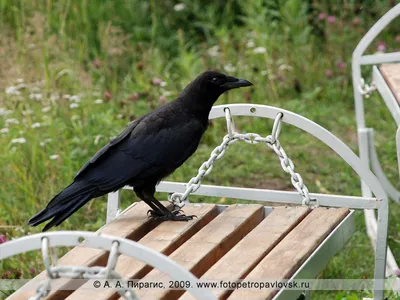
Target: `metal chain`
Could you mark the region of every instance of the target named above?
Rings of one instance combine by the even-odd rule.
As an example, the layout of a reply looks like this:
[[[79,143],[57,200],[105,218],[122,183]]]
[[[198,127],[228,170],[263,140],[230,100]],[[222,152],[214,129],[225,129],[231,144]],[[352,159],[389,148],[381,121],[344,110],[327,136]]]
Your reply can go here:
[[[120,296],[127,300],[138,300],[139,298],[135,292],[127,287],[126,283],[122,278],[119,273],[114,270],[116,265],[119,253],[118,251],[119,243],[116,241],[113,242],[106,267],[95,266],[93,267],[71,266],[52,266],[49,257],[49,242],[47,237],[42,238],[42,255],[48,278],[40,283],[36,291],[36,295],[29,298],[29,300],[38,300],[48,295],[51,290],[51,280],[59,278],[88,279],[116,279],[121,280],[124,287],[123,289],[117,289]]]
[[[283,113],[278,113],[275,119],[271,135],[269,135],[265,138],[255,133],[248,133],[242,134],[235,132],[232,126],[233,122],[228,107],[225,110],[228,132],[228,134],[224,136],[222,143],[213,150],[208,160],[202,164],[198,170],[198,174],[189,181],[185,193],[173,193],[169,200],[173,205],[182,208],[185,204],[183,201],[191,194],[198,190],[201,184],[201,180],[211,172],[214,162],[223,156],[228,146],[239,141],[243,141],[250,144],[264,143],[276,153],[280,160],[281,164],[283,170],[291,175],[291,183],[303,198],[302,204],[304,205],[311,206],[311,202],[315,206],[319,206],[319,203],[317,199],[310,199],[308,188],[306,187],[300,174],[293,171],[295,168],[291,159],[287,155],[280,143],[278,139],[281,129]]]
[[[223,141],[220,145],[213,150],[208,160],[202,164],[198,170],[198,174],[189,181],[187,185],[186,191],[183,193],[175,193],[170,197],[169,201],[178,207],[182,208],[185,204],[183,201],[192,193],[196,192],[199,188],[201,184],[201,180],[210,173],[213,167],[214,162],[222,157],[225,153],[226,149],[229,145],[239,141],[239,139],[235,137],[230,138],[228,133],[228,135],[224,136]]]
[[[370,86],[365,82],[364,78],[361,78],[361,81],[358,87],[361,94],[367,98],[369,98],[372,93],[372,92],[376,90],[376,87],[373,81]]]

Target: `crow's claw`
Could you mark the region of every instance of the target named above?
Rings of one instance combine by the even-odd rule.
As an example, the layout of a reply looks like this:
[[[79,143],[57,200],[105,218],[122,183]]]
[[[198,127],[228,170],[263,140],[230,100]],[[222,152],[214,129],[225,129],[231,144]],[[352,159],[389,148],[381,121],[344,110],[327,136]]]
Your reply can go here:
[[[184,214],[184,211],[178,206],[177,206],[171,211],[173,214],[177,214],[180,213]]]

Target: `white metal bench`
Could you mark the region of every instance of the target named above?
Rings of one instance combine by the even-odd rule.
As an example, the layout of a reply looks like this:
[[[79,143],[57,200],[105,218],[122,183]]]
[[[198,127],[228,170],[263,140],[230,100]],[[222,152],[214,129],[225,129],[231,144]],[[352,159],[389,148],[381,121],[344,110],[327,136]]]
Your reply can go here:
[[[357,125],[358,130],[360,158],[366,166],[370,167],[381,183],[387,195],[398,204],[400,204],[400,192],[391,183],[387,178],[381,166],[374,143],[374,129],[367,126],[365,118],[364,98],[368,98],[371,93],[376,90],[380,94],[389,110],[398,128],[396,137],[397,141],[397,154],[400,173],[400,62],[400,52],[388,53],[378,53],[371,55],[364,55],[365,52],[376,37],[396,18],[400,15],[400,4],[398,4],[377,21],[361,40],[353,52],[352,61],[352,73]],[[376,237],[376,217],[372,211],[365,211],[365,216],[367,228],[367,232],[370,237],[373,244]],[[390,249],[388,249],[387,266],[387,275],[391,275],[399,269],[395,259]],[[361,72],[361,66],[372,66],[372,84],[368,85],[362,77]],[[372,193],[366,184],[362,183],[362,195],[365,197],[370,197]]]
[[[214,106],[210,114],[210,119],[226,117],[228,133],[221,144],[212,153],[209,160],[200,167],[198,175],[188,183],[170,182],[161,182],[156,191],[169,193],[172,205],[184,206],[185,212],[198,215],[198,219],[187,222],[167,222],[159,223],[146,217],[147,207],[141,202],[135,203],[121,213],[120,208],[120,191],[109,195],[108,202],[107,223],[98,232],[97,236],[108,235],[103,238],[92,238],[93,234],[80,233],[63,241],[57,233],[46,233],[0,245],[0,260],[28,249],[37,249],[41,247],[40,238],[47,237],[50,246],[78,243],[77,236],[81,235],[89,242],[84,245],[103,249],[98,251],[77,246],[60,259],[58,266],[80,266],[84,271],[93,266],[105,266],[106,269],[96,269],[98,274],[112,274],[126,278],[157,281],[165,278],[166,265],[173,266],[176,278],[189,275],[179,268],[177,264],[201,279],[213,279],[236,280],[240,279],[259,280],[266,278],[295,280],[316,278],[334,254],[343,247],[354,231],[354,209],[376,210],[378,214],[374,279],[379,279],[375,281],[374,299],[383,300],[385,272],[388,217],[388,200],[380,182],[353,152],[345,144],[323,127],[297,114],[279,108],[261,105],[234,104]],[[282,123],[293,125],[311,134],[326,144],[350,165],[375,196],[361,197],[310,193],[280,144],[279,136]],[[264,143],[278,155],[282,168],[288,173],[297,192],[205,185],[201,185],[201,179],[210,172],[216,160],[222,158],[229,145],[238,141],[250,143]],[[236,132],[233,125],[233,116],[248,116],[275,119],[271,136],[263,137],[253,133],[241,134]],[[262,290],[217,291],[218,297],[233,299],[250,299],[256,297],[266,299],[295,299],[303,291],[282,289],[278,291]],[[75,291],[65,290],[51,290],[46,299],[115,299],[116,291],[101,291],[84,288],[88,282]],[[195,204],[184,202],[189,194],[258,201],[265,204],[233,205]],[[158,290],[136,290],[137,296],[147,299],[186,299],[191,297],[183,291]],[[29,285],[37,286],[58,268],[47,265],[47,269],[32,280]],[[25,299],[35,295],[35,290],[21,288],[12,295],[10,299]],[[121,256],[117,262],[114,248],[108,260],[106,250],[113,245],[111,235],[119,242]],[[199,299],[216,299],[204,291],[201,297],[193,288],[190,293]],[[154,250],[170,257],[168,265],[164,256],[155,255]],[[125,242],[125,238],[135,241],[148,248],[140,247],[133,242]],[[284,207],[267,206],[268,202],[278,203]],[[65,277],[62,286],[68,284],[69,279]],[[287,203],[297,205],[293,207],[286,207]],[[62,275],[77,275],[73,272]],[[141,263],[130,257],[137,257]],[[28,246],[31,240],[36,241]]]

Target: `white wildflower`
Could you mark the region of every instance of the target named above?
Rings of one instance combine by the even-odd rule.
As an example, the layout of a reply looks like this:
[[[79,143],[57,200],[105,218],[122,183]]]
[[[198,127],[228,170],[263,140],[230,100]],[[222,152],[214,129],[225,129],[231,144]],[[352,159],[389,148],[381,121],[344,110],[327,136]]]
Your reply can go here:
[[[20,90],[26,88],[26,85],[23,83],[21,83],[17,85],[16,88],[18,90]]]
[[[5,116],[10,114],[14,112],[12,110],[8,110],[4,108],[0,108],[0,116]]]
[[[164,81],[162,81],[160,84],[161,87],[164,87],[168,84]]]
[[[272,81],[273,81],[278,77],[274,74],[270,74],[272,73],[268,74],[268,79]]]
[[[6,126],[12,124],[18,124],[20,123],[19,120],[18,120],[14,118],[9,118],[11,119],[7,119],[5,120]]]
[[[264,70],[260,72],[260,75],[265,76],[270,72],[268,70]]]
[[[175,5],[174,6],[174,10],[178,12],[184,10],[186,6],[185,5],[184,3],[179,3]]]
[[[162,96],[167,97],[171,96],[172,94],[172,92],[166,90],[162,92]]]
[[[51,107],[49,106],[44,107],[42,108],[42,112],[44,112],[45,113],[50,111],[51,109]]]
[[[289,65],[285,64],[283,64],[279,66],[279,70],[282,71],[286,70],[291,71],[292,71],[293,67]]]
[[[69,100],[69,101],[76,102],[77,103],[81,101],[79,96],[78,95],[74,95],[70,97]]]
[[[20,138],[12,139],[11,142],[13,144],[19,143],[20,144],[26,143],[26,139],[22,137]]]
[[[115,117],[117,117],[117,119],[122,119],[123,118],[123,114],[119,114]]]
[[[229,73],[232,73],[236,71],[236,67],[229,63],[230,64],[228,64],[224,66],[224,70]]]
[[[34,123],[31,125],[31,128],[35,129],[36,128],[40,128],[41,126],[42,125],[38,122]]]
[[[31,90],[31,92],[36,93],[40,92],[40,88],[36,86],[34,86]],[[37,84],[41,84],[39,83],[37,82]]]
[[[24,79],[23,78],[19,78],[16,80],[17,81],[15,82],[20,84],[24,82]]]
[[[69,98],[70,100],[71,95],[67,94],[66,94],[62,96],[64,97],[63,98],[68,100]]]
[[[72,122],[73,121],[80,119],[80,117],[76,115],[72,115],[71,118]]]
[[[217,45],[215,46],[214,46],[208,49],[207,51],[208,55],[212,57],[216,57],[219,56],[219,51],[220,49],[218,45]]]
[[[8,133],[9,132],[9,128],[2,128],[1,130],[0,128],[0,133]]]
[[[94,144],[97,145],[98,145],[100,138],[101,140],[102,135],[98,135],[95,137]]]
[[[40,141],[40,146],[44,147],[45,145],[46,144],[51,142],[53,140],[51,138],[48,138],[44,139],[41,143]]]
[[[5,93],[8,95],[19,95],[21,94],[20,91],[19,92],[17,86],[10,86],[5,89]]]
[[[249,48],[254,48],[255,46],[255,42],[253,40],[249,40],[246,44],[246,47]]]
[[[43,95],[40,93],[32,93],[29,95],[29,99],[37,101],[39,101],[43,99]]]
[[[262,54],[266,52],[266,48],[264,47],[258,47],[254,49],[253,52],[253,53],[258,54]]]
[[[59,99],[59,95],[55,93],[52,93],[50,97],[50,100],[53,101],[53,102],[58,100]]]
[[[23,135],[24,133],[23,129],[22,131],[21,129],[19,132],[20,135]]]
[[[51,160],[55,160],[59,158],[60,156],[57,154],[52,154],[54,155],[50,155],[49,157]]]
[[[31,110],[24,110],[23,112],[22,110],[22,115],[26,116],[34,114],[33,113],[33,111]]]
[[[102,104],[104,101],[102,99],[98,99],[93,102],[96,104]]]
[[[69,107],[72,109],[77,108],[80,106],[76,103],[71,103]]]

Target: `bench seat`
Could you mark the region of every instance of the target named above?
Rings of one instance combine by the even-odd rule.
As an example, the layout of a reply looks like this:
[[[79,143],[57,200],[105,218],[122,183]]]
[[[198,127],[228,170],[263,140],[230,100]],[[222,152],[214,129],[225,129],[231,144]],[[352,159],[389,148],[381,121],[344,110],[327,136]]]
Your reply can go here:
[[[133,240],[169,256],[173,260],[193,273],[196,277],[206,280],[218,280],[232,281],[240,279],[259,280],[270,278],[276,280],[293,278],[318,251],[325,257],[324,265],[320,265],[313,276],[315,278],[335,252],[340,249],[351,235],[354,229],[353,211],[346,208],[311,208],[299,206],[283,207],[268,207],[256,204],[221,205],[211,204],[187,204],[184,208],[185,214],[198,216],[191,221],[185,222],[158,222],[147,217],[148,206],[142,202],[137,202],[112,221],[101,228],[99,232],[113,235]],[[165,274],[129,256],[120,255],[115,269],[124,279],[139,279],[149,281],[169,280]],[[59,260],[58,265],[103,266],[107,263],[108,252],[82,247],[76,247]],[[46,299],[119,299],[116,290],[92,289],[92,281],[87,281],[79,290],[53,290]],[[220,289],[212,291],[221,299],[270,299],[281,293],[275,290],[227,290]],[[141,299],[192,299],[191,295],[183,290],[140,290],[136,291]],[[12,295],[10,299],[27,299],[36,292],[22,288]],[[47,277],[43,272],[31,280],[38,283]],[[328,245],[322,249],[323,244],[332,237],[335,245]],[[63,283],[66,288],[70,279],[63,278]],[[347,225],[344,231],[339,230],[345,221]],[[311,275],[308,271],[303,274]]]

